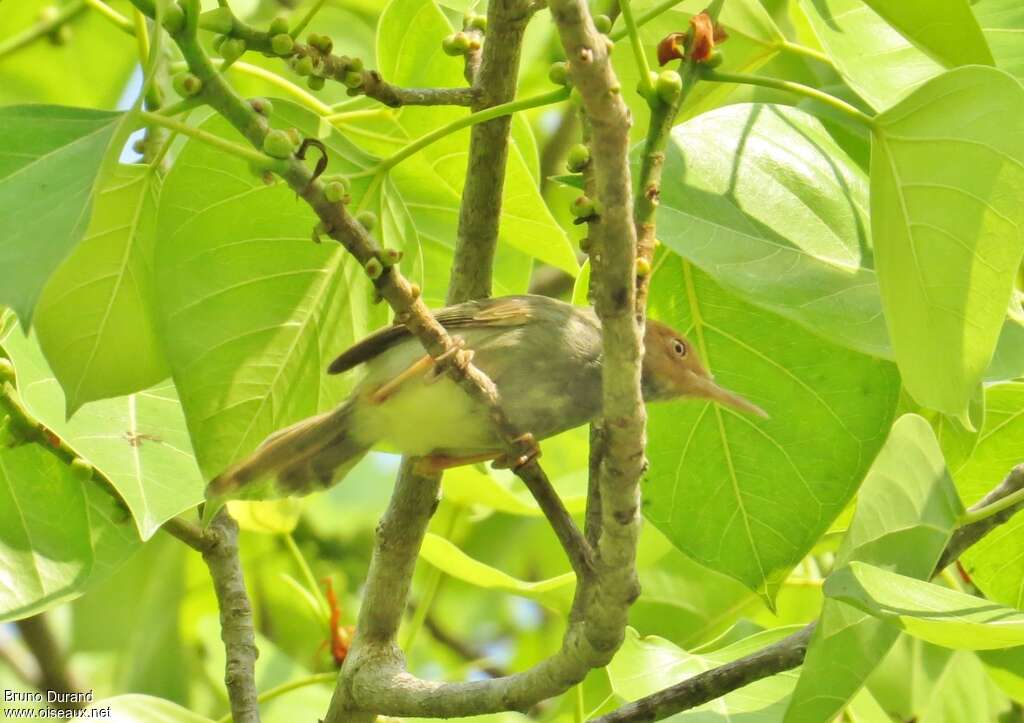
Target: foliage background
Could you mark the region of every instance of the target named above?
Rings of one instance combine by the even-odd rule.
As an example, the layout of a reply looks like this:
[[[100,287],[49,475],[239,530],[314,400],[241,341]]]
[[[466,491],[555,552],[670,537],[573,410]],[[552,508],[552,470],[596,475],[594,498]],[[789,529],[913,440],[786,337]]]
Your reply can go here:
[[[660,209],[650,314],[687,331],[719,380],[769,410],[772,419],[756,422],[701,403],[652,406],[640,570],[643,593],[631,611],[632,632],[612,665],[532,714],[547,720],[595,715],[763,645],[822,615],[821,662],[777,676],[682,717],[698,720],[817,720],[838,713],[850,720],[1019,720],[1024,686],[1024,638],[984,647],[968,623],[941,642],[868,619],[865,579],[823,597],[823,581],[839,556],[926,578],[958,516],[1024,458],[1024,316],[1021,309],[1022,133],[1006,120],[1024,115],[1024,13],[1013,0],[976,0],[943,32],[929,30],[927,2],[907,2],[883,20],[886,3],[855,0],[727,0],[722,17],[730,35],[721,72],[757,73],[822,89],[876,119],[873,134],[841,110],[771,88],[701,82],[689,98],[670,143]],[[2,354],[14,364],[18,402],[99,472],[67,466],[38,443],[0,449],[0,620],[15,620],[47,610],[75,679],[103,698],[120,697],[124,719],[216,720],[226,710],[216,603],[199,558],[158,530],[202,500],[203,483],[280,427],[338,403],[354,380],[323,375],[326,359],[389,319],[361,270],[339,247],[309,242],[315,218],[283,184],[266,186],[239,160],[200,142],[176,140],[166,175],[135,164],[119,114],[0,109],[0,300],[33,326],[27,337],[11,312],[3,322]],[[469,467],[450,474],[415,575],[415,603],[401,637],[413,671],[425,677],[459,679],[526,667],[556,649],[574,582],[537,507],[509,476]],[[366,98],[348,99],[338,83],[312,95],[283,63],[250,53],[228,73],[243,94],[274,97],[274,123],[323,138],[335,172],[353,175],[353,208],[377,213],[381,242],[405,252],[403,267],[433,306],[443,302],[465,173],[468,130],[453,133],[383,173],[376,164],[413,140],[466,114],[460,108],[385,108]],[[341,486],[308,500],[238,505],[243,558],[260,634],[259,691],[331,670],[321,578],[340,592],[345,623],[353,623],[376,522],[387,500],[396,460],[373,454]],[[494,293],[521,293],[552,268],[576,277],[578,228],[568,212],[576,180],[562,175],[559,127],[573,107],[562,103],[515,116]],[[107,110],[131,106],[140,85],[136,41],[91,9],[75,17],[65,45],[42,41],[0,56],[0,105],[42,103]],[[403,86],[460,86],[463,64],[442,54],[440,43],[469,7],[455,0],[330,0],[311,26]],[[1017,519],[966,555],[967,579],[947,574],[943,583],[1015,609],[1024,606],[1024,557]],[[576,430],[544,444],[545,466],[572,511],[580,512],[586,485],[586,431]],[[547,68],[561,51],[544,10],[527,30],[519,96],[548,92]],[[331,684],[318,681],[267,703],[264,721],[314,719],[326,709]],[[54,152],[52,197],[29,198],[16,156]],[[642,141],[649,112],[633,89],[639,76],[624,38],[614,57]],[[34,23],[43,2],[29,0],[0,7],[0,45]],[[686,0],[641,28],[647,51],[703,6]],[[23,690],[16,671],[27,653],[12,627],[3,627],[0,685]],[[259,26],[288,7],[255,0],[231,3],[238,15]],[[189,123],[233,139],[224,121],[192,115]],[[816,698],[846,687],[847,693],[818,711]],[[848,536],[857,489],[866,502]],[[887,632],[866,644],[870,623]]]

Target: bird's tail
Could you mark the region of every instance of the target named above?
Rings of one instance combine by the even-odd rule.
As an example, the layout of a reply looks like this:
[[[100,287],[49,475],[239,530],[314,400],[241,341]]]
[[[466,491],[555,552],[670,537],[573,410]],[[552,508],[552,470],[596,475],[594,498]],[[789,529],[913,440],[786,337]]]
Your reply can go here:
[[[335,410],[306,419],[269,436],[253,454],[216,477],[207,488],[207,499],[228,498],[267,497],[287,495],[303,495],[326,488],[343,478],[367,452],[370,445],[355,438],[351,431],[353,404],[348,402]],[[274,489],[268,490],[256,483],[277,480]]]

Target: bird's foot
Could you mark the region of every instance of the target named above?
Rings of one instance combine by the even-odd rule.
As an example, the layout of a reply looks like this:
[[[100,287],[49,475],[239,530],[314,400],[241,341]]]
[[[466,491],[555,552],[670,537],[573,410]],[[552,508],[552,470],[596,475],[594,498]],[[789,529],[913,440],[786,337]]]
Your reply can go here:
[[[492,464],[492,469],[508,469],[515,471],[541,457],[541,450],[532,434],[526,433],[513,440],[513,451],[502,455],[494,460]]]

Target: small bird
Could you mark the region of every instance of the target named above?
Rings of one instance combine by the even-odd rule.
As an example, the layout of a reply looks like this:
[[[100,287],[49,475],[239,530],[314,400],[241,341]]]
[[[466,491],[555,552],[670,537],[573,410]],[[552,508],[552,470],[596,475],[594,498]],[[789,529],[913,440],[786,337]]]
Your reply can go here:
[[[373,446],[421,458],[436,470],[490,460],[501,462],[506,449],[484,409],[436,367],[433,360],[404,326],[398,324],[375,332],[340,355],[327,369],[334,375],[364,364],[367,372],[346,401],[333,410],[305,420],[271,435],[253,454],[212,480],[206,494],[209,498],[268,496],[256,483],[276,480],[276,494],[303,494],[322,489],[340,480]],[[602,342],[600,324],[592,308],[575,306],[544,296],[526,295],[471,301],[438,310],[434,318],[475,353],[471,361],[495,382],[503,409],[512,425],[540,440],[594,420],[601,412]],[[683,334],[660,322],[647,320],[641,385],[645,403],[688,397],[714,401],[748,413],[767,417],[761,408],[716,384]]]

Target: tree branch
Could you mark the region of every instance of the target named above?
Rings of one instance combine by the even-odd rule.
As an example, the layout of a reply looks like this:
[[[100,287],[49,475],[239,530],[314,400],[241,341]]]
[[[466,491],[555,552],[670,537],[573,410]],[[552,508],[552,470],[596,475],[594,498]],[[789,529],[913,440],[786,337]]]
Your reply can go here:
[[[507,672],[500,667],[488,661],[488,657],[468,642],[456,636],[446,629],[433,615],[428,613],[424,619],[424,627],[437,642],[445,646],[492,678],[498,678],[506,676]]]
[[[201,554],[208,568],[212,579],[220,613],[221,635],[226,651],[225,684],[227,689],[232,720],[236,723],[260,723],[255,676],[255,663],[258,653],[255,643],[255,631],[251,604],[247,593],[238,550],[238,525],[223,508],[205,531],[191,522],[176,517],[164,524],[163,529]]]
[[[716,699],[756,681],[802,665],[810,638],[817,623],[813,622],[788,637],[747,656],[694,676],[672,686],[632,702],[596,719],[592,723],[634,723],[642,721],[656,721]],[[932,575],[937,575],[960,556],[963,552],[1024,507],[1022,503],[974,523],[955,529]],[[1014,468],[1004,480],[971,509],[976,510],[992,504],[1024,487],[1024,463]]]
[[[451,304],[491,295],[494,256],[498,237],[512,116],[505,116],[472,126],[466,177],[460,211],[457,240],[447,300]],[[480,65],[474,75],[474,87],[478,96],[471,109],[477,111],[512,101],[515,97],[523,36],[532,12],[526,0],[494,0],[488,4],[487,27]]]
[[[35,659],[40,674],[35,683],[37,688],[42,691],[53,691],[63,696],[81,690],[73,681],[67,667],[66,655],[53,634],[45,612],[16,621],[16,626],[26,647]],[[51,705],[62,710],[74,710],[83,708],[83,704],[79,702],[62,702]]]

